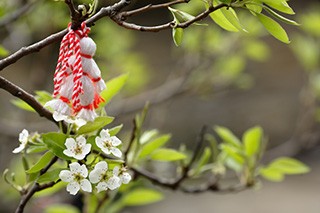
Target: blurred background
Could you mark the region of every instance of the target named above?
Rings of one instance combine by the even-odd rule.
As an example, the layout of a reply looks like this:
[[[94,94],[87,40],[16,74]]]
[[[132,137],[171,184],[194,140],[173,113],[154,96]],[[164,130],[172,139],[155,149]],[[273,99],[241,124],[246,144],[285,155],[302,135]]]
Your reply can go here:
[[[117,117],[114,124],[123,123],[125,127],[119,137],[129,138],[133,116],[142,109],[147,100],[151,105],[144,128],[149,129],[157,129],[162,133],[172,133],[171,146],[176,147],[185,143],[191,150],[202,125],[220,125],[228,127],[239,136],[247,129],[255,125],[261,125],[268,137],[269,144],[264,161],[268,162],[277,156],[295,156],[311,167],[312,171],[307,175],[288,177],[283,183],[274,183],[262,182],[262,186],[257,190],[250,190],[235,194],[218,194],[208,193],[191,195],[165,190],[166,199],[158,203],[143,207],[125,209],[124,212],[180,212],[186,213],[200,211],[222,213],[250,213],[289,212],[293,213],[308,212],[313,213],[319,212],[320,182],[319,156],[320,152],[319,110],[320,80],[320,2],[316,0],[301,1],[293,0],[288,2],[297,13],[293,18],[302,25],[298,27],[283,25],[288,32],[291,42],[288,46],[273,38],[248,14],[239,13],[239,18],[250,33],[234,33],[224,31],[207,18],[206,22],[209,26],[192,26],[185,30],[182,46],[178,47],[174,45],[170,30],[157,33],[135,32],[120,27],[108,19],[98,21],[92,29],[90,36],[95,40],[98,49],[95,58],[102,72],[103,79],[107,80],[124,73],[129,73],[129,79],[123,91],[107,105],[107,114]],[[68,22],[68,11],[63,2],[44,0],[33,1],[27,0],[5,0],[0,2],[0,37],[1,43],[0,54],[5,55],[44,38],[53,33],[65,28]],[[0,91],[0,172],[10,166],[16,167],[19,163],[10,159],[17,157],[11,152],[18,144],[18,135],[24,127],[31,131],[43,132],[56,130],[56,126],[35,114],[16,108],[11,102],[14,98],[5,91]],[[31,93],[37,90],[53,91],[52,80],[58,54],[59,44],[55,43],[34,54],[29,55],[2,71],[1,75]],[[160,10],[133,17],[128,21],[144,25],[154,25],[164,23],[173,19],[167,10]],[[10,190],[1,178],[0,183],[0,212],[12,212],[18,201],[19,194]],[[15,11],[24,9],[20,18],[7,24],[8,17],[12,17]],[[196,2],[194,7],[183,6],[183,10],[195,15],[199,7]],[[135,7],[162,1],[136,1]],[[41,202],[55,202],[55,198],[50,197]],[[100,6],[111,4],[111,1],[100,1]],[[39,202],[33,206],[42,206]],[[36,212],[30,207],[29,212]]]

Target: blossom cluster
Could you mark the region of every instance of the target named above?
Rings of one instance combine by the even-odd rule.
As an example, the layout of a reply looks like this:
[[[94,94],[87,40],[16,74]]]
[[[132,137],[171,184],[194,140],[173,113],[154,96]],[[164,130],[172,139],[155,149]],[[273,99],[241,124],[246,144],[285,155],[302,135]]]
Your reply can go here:
[[[118,188],[123,184],[127,184],[131,179],[131,177],[127,170],[124,166],[115,166],[112,171],[109,167],[107,162],[102,160],[97,163],[94,167],[90,173],[89,173],[88,169],[85,164],[80,165],[77,161],[69,164],[69,170],[62,170],[59,175],[61,180],[68,183],[67,190],[70,194],[74,195],[81,189],[87,192],[92,192],[92,184],[94,184],[98,192],[105,191],[109,189],[114,190]],[[76,139],[72,138],[67,138],[65,144],[66,148],[63,152],[65,155],[73,158],[77,160],[82,160],[90,153],[92,145],[86,143],[86,139],[82,136],[78,136]],[[110,136],[108,130],[103,129],[100,133],[100,135],[96,137],[95,141],[96,145],[100,148],[102,152],[108,155],[113,155],[119,158],[122,156],[122,153],[118,147],[118,146],[122,144],[121,140],[115,136]]]

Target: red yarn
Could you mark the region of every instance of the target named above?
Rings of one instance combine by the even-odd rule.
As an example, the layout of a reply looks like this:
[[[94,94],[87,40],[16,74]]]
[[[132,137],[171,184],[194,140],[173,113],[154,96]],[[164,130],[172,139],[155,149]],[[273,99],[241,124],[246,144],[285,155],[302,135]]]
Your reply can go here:
[[[72,101],[72,107],[75,114],[81,109],[79,96],[83,91],[81,79],[83,75],[83,71],[81,58],[80,47],[80,39],[87,36],[91,29],[86,26],[85,22],[83,22],[80,29],[76,30],[71,29],[71,22],[68,26],[69,31],[63,38],[61,42],[58,61],[57,64],[54,76],[54,89],[53,96],[56,97],[59,93],[60,88],[64,78],[64,76],[68,75],[66,72],[67,68],[70,67],[69,60],[72,55],[75,55],[75,60],[72,69],[74,88],[73,86]]]

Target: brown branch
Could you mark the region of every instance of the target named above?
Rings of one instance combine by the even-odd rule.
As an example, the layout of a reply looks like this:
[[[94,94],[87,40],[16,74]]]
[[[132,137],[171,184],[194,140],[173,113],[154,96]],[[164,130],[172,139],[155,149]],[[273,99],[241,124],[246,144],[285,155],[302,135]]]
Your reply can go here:
[[[22,213],[27,203],[32,197],[35,193],[39,191],[50,187],[54,185],[57,182],[52,182],[47,184],[41,185],[37,183],[33,183],[35,184],[31,187],[31,189],[25,191],[25,195],[23,196],[22,197],[18,206],[15,212],[16,213]],[[47,165],[46,167],[41,170],[39,176],[40,176],[48,171],[51,166],[59,159],[56,156],[52,158],[52,159]]]
[[[68,31],[69,30],[65,29],[61,31],[51,35],[44,39],[29,46],[23,47],[21,49],[7,57],[1,60],[0,61],[0,71],[12,64],[16,62],[23,57],[32,53],[40,51],[43,48],[55,42],[60,40]],[[131,2],[128,0],[120,0],[119,2],[111,6],[105,7],[100,9],[100,11],[86,21],[87,25],[88,26],[92,26],[94,22],[106,16],[111,16],[111,14],[116,14],[123,8],[129,4]]]
[[[187,3],[191,0],[175,0],[170,2],[159,4],[154,5],[150,4],[140,8],[129,11],[125,11],[121,13],[123,17],[129,17],[140,13],[147,12],[147,11],[156,9],[165,8],[178,4],[185,3]]]
[[[124,161],[127,162],[128,154],[130,151],[133,143],[136,137],[136,132],[137,128],[136,121],[134,118],[133,123],[133,127],[130,140],[127,148],[125,152],[124,153]]]
[[[197,143],[191,159],[187,165],[185,168],[184,166],[181,176],[175,180],[174,181],[166,180],[161,179],[149,172],[144,170],[133,168],[129,168],[135,173],[135,177],[140,176],[144,177],[152,182],[152,183],[175,190],[181,188],[181,183],[188,178],[188,174],[196,159],[199,154],[204,142],[204,137],[206,130],[206,126],[204,126],[201,130],[201,131],[197,139]]]
[[[158,32],[162,30],[173,28],[186,28],[193,24],[194,23],[200,21],[205,18],[211,13],[215,11],[224,7],[228,7],[228,5],[223,3],[216,6],[211,6],[203,12],[199,14],[194,18],[192,19],[178,24],[173,21],[160,25],[154,26],[144,26],[126,22],[126,12],[119,13],[114,16],[110,16],[110,18],[120,26],[121,26],[127,29],[145,32]]]

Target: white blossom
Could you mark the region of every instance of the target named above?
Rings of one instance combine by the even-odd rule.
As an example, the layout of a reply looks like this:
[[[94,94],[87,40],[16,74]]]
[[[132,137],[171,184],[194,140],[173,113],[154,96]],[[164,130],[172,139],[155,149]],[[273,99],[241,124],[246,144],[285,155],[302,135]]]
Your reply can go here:
[[[104,129],[100,132],[100,136],[96,137],[95,141],[97,146],[106,154],[112,154],[115,156],[120,158],[122,156],[122,152],[116,147],[118,146],[122,143],[120,139],[119,139],[115,136],[110,136],[109,131]]]
[[[19,153],[23,150],[24,150],[28,142],[29,132],[25,129],[24,128],[20,134],[19,133],[19,138],[20,146],[14,149],[13,152],[14,153]]]
[[[84,191],[88,192],[92,192],[92,187],[90,182],[86,179],[88,175],[88,171],[85,165],[80,165],[80,164],[76,162],[69,164],[70,170],[62,170],[59,175],[60,179],[65,182],[68,182],[67,189],[68,192],[73,195],[77,194],[77,192],[81,189]]]
[[[74,117],[65,115],[57,111],[54,111],[53,113],[53,117],[55,121],[59,122],[60,121],[64,121],[70,124],[75,124],[78,128],[86,124],[86,121],[85,120],[78,117]]]
[[[80,136],[76,138],[76,140],[73,138],[67,138],[65,142],[66,149],[63,152],[64,154],[70,157],[72,157],[78,160],[80,160],[84,159],[86,155],[90,152],[91,148],[91,144],[87,144],[86,141],[86,139],[82,136]]]
[[[89,177],[90,182],[94,184],[98,184],[96,186],[98,193],[102,191],[104,191],[109,190],[107,189],[113,190],[119,187],[120,187],[120,178],[113,173],[111,176],[109,171],[108,173],[108,166],[107,162],[103,161],[101,161],[95,165],[94,169],[90,172]]]
[[[120,185],[123,184],[128,184],[131,180],[132,179],[130,174],[128,173],[126,168],[125,167],[121,167],[121,169],[117,166],[115,166],[113,171],[114,175],[119,177],[120,181]]]

